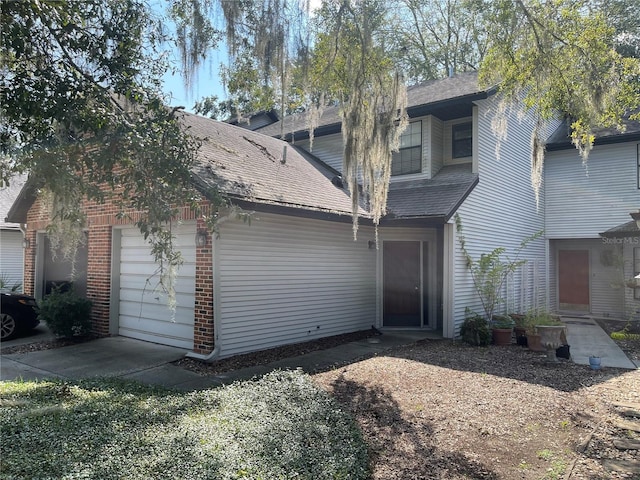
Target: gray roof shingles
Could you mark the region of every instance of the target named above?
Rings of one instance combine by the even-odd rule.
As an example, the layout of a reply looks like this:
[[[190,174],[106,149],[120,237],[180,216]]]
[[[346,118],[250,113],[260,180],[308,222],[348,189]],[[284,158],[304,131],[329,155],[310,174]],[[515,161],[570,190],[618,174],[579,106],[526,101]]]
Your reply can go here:
[[[428,81],[407,88],[407,105],[409,110],[414,107],[432,104],[470,96],[486,92],[492,89],[484,89],[479,86],[477,72],[466,72],[442,79]],[[306,112],[287,116],[282,120],[258,129],[263,134],[276,137],[280,137],[282,130],[282,123],[284,123],[284,132],[285,136],[293,132],[302,132],[309,128]],[[341,120],[339,114],[339,107],[333,106],[324,109],[318,127],[339,126]]]
[[[446,221],[451,217],[459,205],[471,191],[478,181],[478,175],[471,172],[471,164],[444,166],[432,179],[397,183],[392,183],[390,188],[387,205],[387,213],[390,218],[438,218]]]
[[[21,174],[13,177],[9,185],[0,188],[0,229],[19,229],[19,224],[17,223],[6,222],[5,218],[8,214],[11,207],[20,193],[27,180],[27,174]]]
[[[624,122],[624,131],[620,131],[616,127],[598,128],[594,130],[595,140],[594,145],[606,144],[629,141],[635,141],[640,139],[640,121],[636,120],[630,120],[627,118]],[[547,150],[559,150],[573,148],[571,141],[569,121],[565,120],[560,125],[552,134],[547,141]]]
[[[335,175],[332,171],[310,161],[295,148],[283,141],[224,123],[186,113],[183,118],[191,133],[203,140],[194,172],[196,183],[202,188],[217,186],[230,197],[256,203],[283,206],[343,215],[351,215],[351,199],[347,191],[333,185],[331,180]],[[361,209],[360,215],[367,217],[368,213]]]
[[[182,118],[190,133],[203,140],[193,172],[195,185],[203,191],[215,186],[231,198],[258,204],[271,205],[332,214],[342,216],[351,215],[352,201],[348,191],[331,183],[336,172],[311,155],[283,141],[268,135],[272,131],[279,134],[280,122],[256,132],[189,113],[182,112]],[[391,185],[388,200],[388,219],[411,218],[449,218],[478,180],[468,166],[450,166],[443,168],[433,179],[405,182],[395,182]],[[415,106],[480,93],[476,74],[472,72],[440,80],[433,81],[409,88],[409,106]],[[36,195],[24,193],[11,210],[14,218],[23,218]],[[329,109],[322,118],[323,125],[339,122],[337,108]],[[370,213],[361,204],[359,216],[369,219]],[[291,116],[284,121],[305,121]]]

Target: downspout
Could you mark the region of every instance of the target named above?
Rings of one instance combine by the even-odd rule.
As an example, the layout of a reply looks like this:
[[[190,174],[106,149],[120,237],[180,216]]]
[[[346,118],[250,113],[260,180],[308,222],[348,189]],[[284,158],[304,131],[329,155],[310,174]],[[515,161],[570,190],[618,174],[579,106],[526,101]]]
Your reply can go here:
[[[213,287],[214,319],[214,348],[209,354],[202,354],[191,351],[186,353],[185,357],[194,359],[209,363],[217,359],[221,350],[221,346],[218,333],[220,332],[220,318],[219,309],[216,307],[218,295],[216,291],[219,283],[216,280],[218,270],[216,267],[216,260],[217,258],[215,246],[216,242],[216,235],[212,235],[212,265],[213,275],[212,275],[214,283]],[[230,214],[219,218],[216,224],[218,226],[227,221],[234,218],[233,210]]]
[[[23,236],[23,240],[26,240],[27,234],[27,227],[26,223],[20,223],[19,225],[19,229]]]

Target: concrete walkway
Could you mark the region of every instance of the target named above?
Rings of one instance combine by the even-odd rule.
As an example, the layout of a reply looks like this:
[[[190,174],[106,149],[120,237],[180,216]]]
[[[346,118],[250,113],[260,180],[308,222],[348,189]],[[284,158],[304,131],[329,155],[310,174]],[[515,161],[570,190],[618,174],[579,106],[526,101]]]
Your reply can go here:
[[[412,343],[427,338],[434,338],[434,333],[419,331],[405,332],[386,332],[381,336],[372,338],[273,362],[267,365],[245,368],[215,376],[203,376],[172,364],[186,354],[185,350],[122,337],[107,337],[76,345],[46,350],[24,353],[1,355],[0,360],[0,380],[58,378],[75,380],[94,377],[109,376],[135,380],[148,384],[186,390],[204,389],[254,377],[276,369],[301,369],[310,372],[340,363],[383,352],[393,347]]]
[[[267,365],[246,368],[214,376],[203,376],[172,364],[185,355],[185,350],[122,337],[108,337],[76,345],[47,350],[24,353],[1,355],[0,360],[0,380],[58,378],[74,380],[99,376],[110,376],[136,380],[146,384],[163,386],[187,391],[210,388],[260,375],[275,369],[290,369],[301,368],[308,372],[328,368],[339,363],[354,361],[362,357],[380,354],[393,347],[412,343],[427,338],[439,338],[431,332],[417,331],[386,331],[384,335],[331,348],[273,362]],[[567,338],[570,345],[572,358],[575,363],[588,365],[588,355],[595,354],[601,356],[603,368],[611,367],[633,369],[637,368],[595,322],[588,318],[562,317],[567,326]],[[35,335],[39,342],[43,336]]]
[[[640,365],[635,365],[601,327],[591,317],[579,317],[561,316],[561,320],[567,325],[567,341],[570,346],[571,357],[574,363],[585,365],[589,365],[589,356],[593,355],[601,357],[601,364],[603,368],[610,367],[628,369],[635,369],[640,367]]]

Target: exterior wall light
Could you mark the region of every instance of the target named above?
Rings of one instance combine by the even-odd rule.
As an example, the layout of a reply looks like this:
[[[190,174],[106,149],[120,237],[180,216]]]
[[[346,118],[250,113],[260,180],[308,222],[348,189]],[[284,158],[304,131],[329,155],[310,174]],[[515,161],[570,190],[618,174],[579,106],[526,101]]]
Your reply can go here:
[[[202,229],[198,231],[196,235],[196,246],[201,248],[206,246],[207,242],[208,233],[207,230]]]

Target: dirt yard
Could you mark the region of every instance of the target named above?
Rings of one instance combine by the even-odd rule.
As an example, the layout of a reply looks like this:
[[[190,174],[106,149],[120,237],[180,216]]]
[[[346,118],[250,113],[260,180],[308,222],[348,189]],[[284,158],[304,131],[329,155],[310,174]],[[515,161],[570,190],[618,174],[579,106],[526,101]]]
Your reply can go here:
[[[476,348],[446,340],[430,341],[390,351],[387,355],[365,360],[313,376],[317,383],[330,392],[355,415],[372,450],[374,479],[587,479],[592,480],[640,478],[640,456],[637,449],[625,450],[616,448],[614,440],[620,439],[638,442],[640,433],[618,427],[618,422],[627,421],[640,428],[640,418],[623,418],[622,412],[634,406],[640,416],[640,371],[605,369],[599,372],[565,361],[555,364],[548,364],[544,355],[519,346]]]

